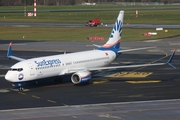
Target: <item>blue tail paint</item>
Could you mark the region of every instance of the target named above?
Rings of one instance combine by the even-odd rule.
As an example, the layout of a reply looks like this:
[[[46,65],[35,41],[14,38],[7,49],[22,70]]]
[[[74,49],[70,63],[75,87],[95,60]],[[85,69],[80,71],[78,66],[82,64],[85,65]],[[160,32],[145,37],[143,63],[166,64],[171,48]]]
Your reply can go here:
[[[107,44],[105,44],[98,49],[101,50],[112,50],[116,52],[117,51],[121,50],[120,46],[120,42],[122,34],[123,19],[124,17],[124,11],[120,11],[116,21],[115,22],[114,26],[107,42],[105,43]]]

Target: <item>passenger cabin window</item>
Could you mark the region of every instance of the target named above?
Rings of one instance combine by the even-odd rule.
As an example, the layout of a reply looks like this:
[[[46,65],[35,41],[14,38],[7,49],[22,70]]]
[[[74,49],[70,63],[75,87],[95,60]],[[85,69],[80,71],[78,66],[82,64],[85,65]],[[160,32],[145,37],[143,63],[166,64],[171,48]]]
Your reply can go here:
[[[18,71],[19,72],[23,70],[23,68],[10,68],[9,71]]]

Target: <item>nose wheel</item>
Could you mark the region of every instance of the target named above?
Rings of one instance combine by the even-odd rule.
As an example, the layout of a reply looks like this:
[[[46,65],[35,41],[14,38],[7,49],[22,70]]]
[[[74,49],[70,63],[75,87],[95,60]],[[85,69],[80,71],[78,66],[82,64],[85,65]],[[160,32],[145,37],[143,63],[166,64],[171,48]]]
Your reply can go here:
[[[23,85],[23,83],[13,83],[12,86],[14,86],[14,89],[18,89],[19,91],[23,91],[24,90]]]
[[[19,87],[19,91],[23,91],[25,89],[23,87]]]

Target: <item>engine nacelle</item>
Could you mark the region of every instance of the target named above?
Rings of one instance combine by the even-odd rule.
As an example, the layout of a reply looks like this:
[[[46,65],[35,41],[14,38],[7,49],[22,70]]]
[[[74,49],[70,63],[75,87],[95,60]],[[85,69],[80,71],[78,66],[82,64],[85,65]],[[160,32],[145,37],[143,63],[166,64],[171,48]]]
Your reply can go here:
[[[71,77],[71,81],[75,84],[79,84],[84,83],[89,81],[90,78],[91,80],[91,72],[87,71],[81,71],[74,73]]]

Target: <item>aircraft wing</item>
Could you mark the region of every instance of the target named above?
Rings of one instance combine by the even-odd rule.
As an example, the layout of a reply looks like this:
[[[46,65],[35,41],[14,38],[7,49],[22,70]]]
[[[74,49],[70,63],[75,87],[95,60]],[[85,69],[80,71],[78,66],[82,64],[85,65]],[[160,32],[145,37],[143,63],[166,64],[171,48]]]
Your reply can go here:
[[[105,67],[91,68],[88,69],[89,71],[102,70],[114,69],[125,68],[131,68],[140,67],[153,66],[161,65],[165,65],[167,63],[157,63],[155,64],[145,64],[137,65],[133,65],[119,66],[115,66]]]
[[[176,49],[175,49],[168,61],[165,63],[156,63],[150,64],[152,63],[147,64],[133,65],[120,66],[116,66],[104,67],[90,68],[87,69],[88,71],[101,70],[115,69],[122,68],[127,68],[142,67],[153,66],[162,65],[169,64],[171,67],[176,68],[176,67],[171,64],[171,62],[173,58],[176,51]]]
[[[12,55],[12,42],[10,42],[8,49],[7,56],[8,58],[13,59],[18,61],[22,61],[26,59],[24,59],[19,57],[13,56]]]
[[[127,52],[139,50],[148,49],[156,48],[156,46],[154,47],[147,47],[141,48],[131,49],[123,50],[119,50],[118,53]]]
[[[147,64],[133,65],[119,66],[115,66],[103,67],[89,68],[75,68],[67,70],[65,74],[74,73],[74,72],[83,71],[89,71],[104,70],[114,69],[125,68],[129,68],[142,67],[155,66],[162,65],[166,65],[167,64],[174,68],[177,68],[171,64],[171,62],[173,58],[176,51],[176,48],[174,51],[167,62],[165,63],[156,63],[150,64],[152,63]]]

